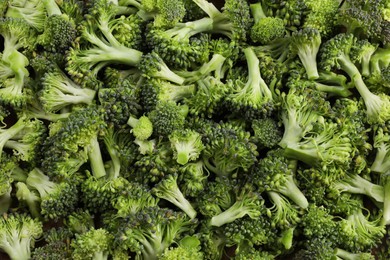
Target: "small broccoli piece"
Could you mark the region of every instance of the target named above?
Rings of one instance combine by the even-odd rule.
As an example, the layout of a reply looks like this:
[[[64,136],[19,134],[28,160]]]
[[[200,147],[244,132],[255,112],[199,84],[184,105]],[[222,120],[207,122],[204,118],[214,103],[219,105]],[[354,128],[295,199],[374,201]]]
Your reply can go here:
[[[377,128],[374,138],[374,143],[373,147],[376,148],[376,155],[374,161],[371,166],[371,171],[382,174],[385,174],[390,171],[390,166],[388,158],[389,158],[390,154],[390,136],[388,132],[383,129],[385,128],[379,127]]]
[[[132,127],[131,133],[132,132],[135,138],[142,141],[146,140],[152,135],[153,131],[153,127],[152,123],[148,117],[144,116],[142,116],[138,119],[137,119],[132,116],[131,115],[126,123]]]
[[[317,64],[316,57],[320,47],[321,43],[321,36],[318,30],[310,28],[306,28],[292,34],[290,47],[293,54],[297,53],[302,63],[305,68],[308,79],[311,80],[317,79],[319,76],[317,68]]]
[[[98,72],[107,65],[112,63],[123,64],[131,66],[136,66],[141,62],[142,52],[125,46],[119,43],[117,39],[112,34],[112,30],[118,21],[114,19],[116,12],[115,5],[107,0],[96,0],[90,10],[91,15],[87,16],[81,27],[81,38],[88,44],[79,44],[69,50],[67,58],[67,71],[74,79],[76,83],[81,84],[95,80]],[[104,39],[100,34],[105,35]]]
[[[178,185],[177,181],[178,175],[169,175],[153,187],[152,191],[158,198],[164,199],[170,202],[175,205],[188,215],[191,219],[195,218],[197,213],[189,201],[185,198]]]
[[[249,184],[245,184],[237,193],[234,203],[227,209],[219,214],[212,217],[210,221],[210,225],[218,227],[222,226],[235,220],[243,217],[247,215],[248,216],[253,219],[260,217],[264,211],[264,200],[258,192],[256,192],[253,186]]]
[[[139,64],[138,63],[138,68],[143,72],[143,76],[149,78],[156,78],[166,80],[180,85],[184,83],[185,79],[171,71],[160,56],[156,53],[154,52],[150,52],[152,53],[145,54],[143,55],[141,60]]]
[[[17,159],[13,156],[6,154],[8,153],[3,153],[0,162],[0,196],[4,195],[10,192],[12,188],[11,186],[14,181],[25,181],[27,177],[26,173],[23,169],[22,170],[18,164]]]
[[[366,252],[356,253],[352,253],[342,249],[338,248],[337,247],[335,254],[338,258],[340,258],[344,260],[375,260],[375,256],[370,253]]]
[[[178,242],[178,247],[172,247],[165,249],[164,253],[161,255],[160,259],[163,260],[203,260],[204,258],[204,254],[199,250],[201,249],[200,244],[200,240],[195,236],[186,236]]]
[[[301,260],[322,259],[334,259],[335,257],[335,245],[330,241],[326,239],[322,238],[312,238],[314,239],[310,239],[303,241],[304,248],[297,251],[294,255],[293,260]]]
[[[336,181],[330,184],[332,190],[334,190],[336,197],[338,193],[346,192],[356,194],[362,194],[367,196],[375,201],[380,202],[384,202],[384,189],[382,185],[374,184],[368,180],[365,179],[359,175],[355,174],[349,174],[351,175],[346,175],[343,179]]]
[[[366,106],[367,116],[368,123],[382,123],[390,118],[390,98],[386,95],[382,93],[376,95],[369,90],[362,78],[362,76],[358,69],[351,60],[350,55],[351,49],[356,43],[356,38],[350,34],[338,34],[333,38],[326,42],[322,47],[321,62],[320,64],[322,68],[328,71],[335,68],[344,70],[350,77],[355,85],[356,88],[363,99]]]
[[[34,218],[39,218],[41,217],[40,210],[40,202],[41,202],[40,198],[39,193],[34,190],[30,190],[28,186],[24,183],[22,182],[18,182],[15,184],[16,190],[16,196],[19,202],[24,203],[27,205],[30,213]]]
[[[33,248],[36,240],[41,236],[43,232],[42,228],[42,224],[38,219],[34,219],[27,215],[14,213],[16,214],[5,215],[1,216],[0,221],[0,248],[13,260],[27,260],[31,258],[31,248]]]
[[[46,112],[54,112],[59,110],[70,105],[79,104],[90,104],[93,102],[96,92],[97,91],[87,88],[82,88],[77,84],[67,77],[61,70],[57,72],[52,72],[46,73],[42,79],[42,83],[43,87],[39,94],[39,98]]]
[[[60,228],[56,229],[52,228],[45,232],[44,236],[46,244],[40,247],[36,248],[32,253],[32,260],[53,260],[57,259],[68,260],[72,260],[71,256],[70,241],[74,235],[70,231],[64,228]]]
[[[91,259],[107,260],[112,242],[112,238],[113,239],[107,230],[101,228],[99,229],[92,229],[83,234],[78,235],[72,242],[71,246],[74,250],[72,253],[72,258],[76,260],[87,259],[93,260]]]
[[[339,0],[325,0],[320,2],[313,0],[305,0],[305,3],[309,9],[309,11],[305,19],[303,26],[305,28],[312,28],[317,30],[325,37],[329,35],[334,32],[335,27],[336,23],[336,19],[340,2]]]
[[[179,179],[180,181],[180,187],[182,191],[185,196],[197,197],[202,190],[204,190],[209,173],[203,161],[200,161],[192,163],[188,163],[180,169]]]
[[[380,240],[384,237],[385,231],[385,226],[380,223],[382,218],[370,218],[363,213],[363,205],[361,204],[362,207],[351,214],[347,218],[340,220],[340,238],[342,242],[340,247],[353,252],[357,251],[360,252],[370,250],[373,246],[377,245]]]
[[[253,130],[254,134],[252,138],[253,138],[254,142],[258,147],[263,148],[272,148],[276,146],[281,140],[282,136],[282,134],[281,130],[274,119],[270,118],[263,118],[265,119],[261,119],[253,120],[251,126]]]
[[[188,106],[184,105],[178,105],[172,101],[165,102],[159,102],[154,110],[150,112],[147,116],[153,124],[153,131],[156,136],[161,136],[166,137],[170,134],[175,130],[179,130],[184,127],[185,119],[188,113]]]
[[[197,222],[194,220],[189,220],[184,212],[175,212],[168,209],[155,207],[144,208],[141,212],[129,215],[120,221],[119,229],[115,230],[114,241],[121,249],[128,250],[135,253],[138,257],[142,257],[144,259],[156,259],[161,256],[166,249],[184,232],[191,230]]]
[[[228,83],[233,85],[233,92],[226,97],[226,101],[229,105],[228,107],[241,116],[244,115],[247,119],[252,119],[262,115],[269,115],[273,111],[274,103],[273,97],[271,91],[261,76],[259,66],[259,60],[256,56],[254,50],[250,47],[244,49],[244,53],[246,58],[248,69],[248,78],[246,82],[241,81],[240,79],[236,80],[232,80]]]
[[[24,1],[14,0],[9,1],[3,1],[7,6],[7,8],[4,17],[7,17],[23,19],[25,21],[34,28],[39,31],[43,30],[46,18],[46,12],[44,2],[40,0]]]
[[[158,202],[159,202],[159,198],[155,198],[152,194],[150,189],[146,186],[138,183],[131,182],[128,189],[127,189],[114,200],[113,205],[117,211],[117,215],[123,218],[132,214],[135,214],[142,211],[145,208],[157,206]]]
[[[95,227],[94,221],[94,217],[88,210],[80,209],[76,209],[76,210],[67,216],[67,217],[64,221],[65,226],[73,233],[78,234],[83,234],[87,232]]]
[[[282,195],[276,192],[268,191],[267,194],[274,205],[269,209],[271,213],[272,225],[285,228],[294,227],[300,220],[299,213],[299,209],[295,206],[290,203],[290,201]]]
[[[284,36],[286,32],[284,22],[282,19],[275,17],[268,17],[263,10],[261,3],[256,3],[250,5],[251,12],[254,19],[254,25],[252,26],[250,35],[253,42],[258,42],[264,45],[270,43],[274,40],[280,38]]]
[[[201,139],[201,135],[195,131],[187,129],[182,130],[176,130],[171,133],[168,138],[171,144],[172,149],[174,152],[174,157],[179,164],[184,165],[191,161],[195,161],[199,157],[201,153],[204,148],[204,146]]]
[[[378,47],[378,45],[373,43],[371,43],[367,40],[359,40],[351,47],[350,54],[351,61],[355,63],[355,65],[360,66],[361,70],[361,74],[364,76],[368,76],[371,74],[370,71],[370,61],[372,56],[375,52]]]
[[[278,192],[290,199],[302,208],[308,208],[308,202],[305,196],[302,192],[298,187],[296,182],[294,178],[294,174],[295,170],[294,162],[289,161],[283,154],[284,153],[282,149],[278,149],[274,150],[270,150],[265,158],[261,159],[251,170],[251,175],[252,175],[254,184],[261,190],[271,191]]]
[[[77,182],[70,180],[65,180],[59,183],[54,182],[50,180],[48,176],[44,175],[40,169],[36,168],[30,171],[26,180],[26,183],[29,187],[38,191],[41,201],[41,214],[45,217],[51,219],[57,219],[60,217],[68,215],[68,213],[73,211],[78,201],[78,194]]]
[[[149,112],[153,110],[159,102],[163,102],[170,101],[177,102],[181,101],[186,98],[191,98],[195,92],[196,88],[194,84],[179,85],[163,80],[153,78],[151,79],[147,79],[140,87],[140,103],[145,111]]]

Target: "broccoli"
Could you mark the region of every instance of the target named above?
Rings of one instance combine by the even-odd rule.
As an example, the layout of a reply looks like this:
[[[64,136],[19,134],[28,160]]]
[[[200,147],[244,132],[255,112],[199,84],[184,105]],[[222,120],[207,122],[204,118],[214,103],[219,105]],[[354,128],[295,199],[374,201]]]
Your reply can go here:
[[[169,175],[157,184],[151,191],[158,197],[167,200],[181,209],[192,219],[194,219],[197,213],[193,207],[190,203],[184,196],[180,190],[178,186],[177,181],[178,175]]]
[[[282,38],[285,34],[285,28],[284,21],[277,17],[267,17],[266,13],[263,10],[261,3],[256,3],[250,5],[251,12],[254,19],[254,24],[251,29],[250,35],[253,42],[258,42],[264,45],[271,43],[274,39]]]
[[[72,259],[99,259],[103,260],[108,258],[109,253],[112,242],[112,237],[107,230],[103,229],[91,229],[85,233],[78,235],[74,241],[73,239],[71,246],[73,249],[72,255]]]
[[[164,253],[161,255],[160,259],[163,260],[177,260],[181,259],[186,260],[200,260],[204,259],[204,254],[200,251],[201,247],[200,246],[200,242],[198,238],[194,236],[188,236],[181,239],[178,243],[178,247],[172,247],[165,249]]]
[[[28,23],[32,27],[39,31],[43,30],[46,18],[46,9],[44,1],[39,0],[25,1],[13,0],[9,1],[7,0],[3,2],[6,4],[6,8],[5,12],[4,17],[18,18],[22,19]]]
[[[71,256],[71,252],[69,240],[72,239],[73,235],[69,230],[65,228],[60,228],[56,229],[51,227],[44,235],[44,239],[47,244],[41,247],[35,249],[32,253],[32,260],[43,260],[50,259],[48,260],[61,259],[68,260],[72,259]]]
[[[299,57],[306,71],[309,80],[317,79],[319,76],[317,69],[317,64],[316,57],[320,47],[321,43],[321,36],[318,30],[309,28],[306,28],[292,34],[290,46],[292,54],[296,53]]]
[[[38,219],[34,219],[27,215],[15,213],[16,214],[5,215],[1,216],[0,221],[0,246],[1,250],[5,252],[13,260],[26,260],[31,258],[31,250],[34,246],[35,241],[39,239],[43,232],[42,223]]]
[[[191,161],[197,160],[201,153],[204,148],[204,146],[201,140],[201,135],[194,131],[187,129],[183,130],[176,130],[172,132],[169,136],[169,140],[171,144],[172,148],[174,152],[174,157],[179,164],[184,165]]]
[[[127,122],[132,128],[131,132],[132,132],[135,138],[142,141],[146,140],[152,135],[153,131],[153,127],[152,123],[148,117],[144,116],[142,116],[138,119],[137,119],[132,116],[130,116]]]

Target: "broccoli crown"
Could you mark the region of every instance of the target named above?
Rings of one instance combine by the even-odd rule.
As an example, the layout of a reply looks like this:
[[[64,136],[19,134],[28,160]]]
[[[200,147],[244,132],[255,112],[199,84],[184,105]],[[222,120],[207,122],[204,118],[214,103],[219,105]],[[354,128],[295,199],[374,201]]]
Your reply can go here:
[[[253,120],[251,126],[253,130],[254,134],[253,137],[255,144],[256,144],[260,147],[272,148],[276,146],[280,141],[282,137],[282,134],[281,130],[278,125],[276,121],[271,118],[265,118],[263,119]]]
[[[322,35],[327,36],[334,32],[336,23],[336,19],[339,7],[339,0],[326,0],[321,2],[321,5],[316,1],[310,0],[304,1],[309,9],[309,10],[306,16],[303,26],[305,28],[313,28],[318,30]]]
[[[165,260],[177,260],[181,259],[186,260],[200,260],[204,259],[204,255],[200,250],[201,248],[199,239],[195,236],[187,236],[180,240],[179,243],[178,247],[172,247],[165,249],[164,253],[161,255],[160,259]]]
[[[279,18],[275,17],[266,17],[261,19],[256,23],[252,26],[250,33],[251,38],[253,42],[257,42],[265,45],[270,43],[274,40],[281,38],[285,35],[285,25],[283,20]]]
[[[77,236],[75,240],[73,240],[71,245],[73,249],[72,256],[73,259],[106,259],[112,242],[112,238],[107,230],[101,229],[91,229],[85,233]]]
[[[49,259],[47,260],[64,259],[68,260],[72,259],[71,257],[71,249],[68,240],[72,239],[73,235],[69,230],[65,228],[60,228],[56,229],[52,227],[48,232],[44,234],[46,244],[43,247],[35,248],[32,254],[32,258],[30,259],[37,260],[42,260]]]

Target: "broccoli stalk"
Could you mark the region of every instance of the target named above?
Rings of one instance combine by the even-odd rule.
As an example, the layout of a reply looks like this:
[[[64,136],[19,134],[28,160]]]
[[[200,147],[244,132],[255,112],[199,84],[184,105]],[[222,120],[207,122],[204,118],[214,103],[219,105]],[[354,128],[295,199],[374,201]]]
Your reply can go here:
[[[352,253],[342,249],[338,248],[336,248],[335,253],[338,259],[347,260],[373,260],[376,258],[370,253],[363,253],[365,252],[357,253]]]
[[[197,213],[193,207],[190,203],[184,196],[181,191],[177,183],[177,175],[170,175],[158,183],[152,190],[155,195],[160,198],[167,200],[182,210],[192,219],[196,218]]]
[[[381,176],[381,180],[383,187],[384,192],[383,209],[382,225],[389,225],[390,223],[390,177],[389,173],[385,174],[386,175]]]
[[[32,216],[35,218],[39,218],[41,217],[39,204],[40,202],[40,198],[38,194],[37,195],[35,191],[30,190],[26,184],[22,182],[18,182],[15,184],[16,190],[17,188],[16,195],[17,199],[26,203]]]
[[[374,184],[367,180],[361,177],[360,175],[354,174],[353,176],[348,176],[344,179],[335,182],[331,184],[332,188],[339,192],[347,192],[355,194],[363,194],[373,199],[378,202],[383,203],[384,201],[384,187],[380,185]]]
[[[90,163],[92,171],[93,176],[97,179],[101,178],[107,175],[101,151],[97,135],[91,139],[91,140],[90,144],[88,148],[88,156]]]
[[[59,71],[60,72],[50,72],[45,74],[42,80],[43,88],[40,93],[39,98],[46,112],[50,112],[57,111],[69,105],[76,104],[91,104],[95,97],[96,91],[88,88],[82,88],[75,83],[70,79],[63,73]]]
[[[390,171],[390,136],[388,133],[384,133],[383,128],[378,128],[378,129],[375,136],[374,137],[374,148],[376,148],[376,155],[373,163],[370,168],[372,172],[381,173],[379,174],[384,174]]]
[[[16,123],[9,128],[5,129],[0,129],[0,159],[4,146],[5,148],[6,143],[20,132],[28,125],[28,122],[25,117],[21,117]]]

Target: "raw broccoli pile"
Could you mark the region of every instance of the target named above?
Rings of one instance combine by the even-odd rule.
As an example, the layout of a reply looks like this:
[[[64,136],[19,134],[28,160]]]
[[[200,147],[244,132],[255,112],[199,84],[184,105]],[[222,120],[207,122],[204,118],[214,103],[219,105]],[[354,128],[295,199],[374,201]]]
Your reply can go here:
[[[248,260],[287,259],[302,260],[321,260],[390,259],[390,0],[228,0],[224,1],[184,0],[0,0],[0,252],[0,258],[16,260],[127,260],[214,260],[225,259]]]

